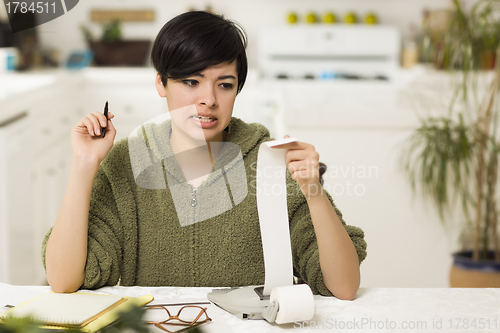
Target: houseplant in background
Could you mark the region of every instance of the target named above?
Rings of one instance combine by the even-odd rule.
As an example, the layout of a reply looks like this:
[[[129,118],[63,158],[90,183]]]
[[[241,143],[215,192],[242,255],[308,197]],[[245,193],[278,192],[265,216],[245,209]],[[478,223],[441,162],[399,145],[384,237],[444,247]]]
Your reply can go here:
[[[144,66],[150,49],[150,40],[123,40],[122,35],[121,22],[116,19],[102,25],[102,36],[99,40],[95,40],[90,30],[85,26],[81,26],[86,41],[89,47],[94,52],[94,63],[98,66]]]
[[[440,64],[445,64],[454,82],[454,89],[445,114],[423,118],[420,125],[407,141],[401,154],[403,167],[415,191],[419,191],[436,205],[443,224],[460,225],[464,250],[454,254],[454,263],[450,273],[450,284],[455,287],[500,287],[500,252],[498,222],[498,177],[500,145],[498,100],[500,84],[500,69],[495,60],[500,41],[500,0],[480,0],[467,11],[458,0],[453,0],[455,11],[441,42]],[[455,206],[460,208],[460,218],[451,221]]]

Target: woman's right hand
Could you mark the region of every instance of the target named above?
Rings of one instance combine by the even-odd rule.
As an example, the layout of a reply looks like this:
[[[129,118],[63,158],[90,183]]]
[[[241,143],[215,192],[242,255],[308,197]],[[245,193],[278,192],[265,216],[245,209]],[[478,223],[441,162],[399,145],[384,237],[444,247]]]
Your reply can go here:
[[[71,133],[71,141],[73,156],[75,158],[80,162],[87,163],[99,164],[106,156],[111,149],[116,135],[116,130],[110,120],[115,117],[110,111],[108,114],[108,121],[103,113],[95,112],[89,114],[78,121]],[[106,128],[105,138],[102,138],[102,132],[101,128]]]

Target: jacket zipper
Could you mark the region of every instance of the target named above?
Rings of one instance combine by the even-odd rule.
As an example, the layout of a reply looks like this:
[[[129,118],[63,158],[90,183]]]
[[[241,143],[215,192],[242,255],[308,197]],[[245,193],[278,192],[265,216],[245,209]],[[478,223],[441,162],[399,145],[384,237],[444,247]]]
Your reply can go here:
[[[192,207],[195,207],[197,205],[196,192],[196,188],[193,188],[193,190],[191,202],[190,202]]]

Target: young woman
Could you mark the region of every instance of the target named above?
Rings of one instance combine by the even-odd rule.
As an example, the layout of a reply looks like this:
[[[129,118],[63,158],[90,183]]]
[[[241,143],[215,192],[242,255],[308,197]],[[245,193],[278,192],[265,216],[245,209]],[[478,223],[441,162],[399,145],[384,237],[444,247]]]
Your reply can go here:
[[[203,220],[183,226],[176,211],[170,179],[176,179],[176,186],[199,196],[198,200],[210,200],[207,189],[216,176],[189,177],[189,165],[175,153],[184,152],[203,143],[207,146],[212,170],[217,167],[224,154],[217,143],[231,143],[239,147],[248,182],[255,178],[255,164],[260,143],[271,140],[267,128],[258,124],[248,124],[232,116],[235,98],[244,85],[247,71],[246,38],[241,28],[220,16],[204,12],[189,12],[173,18],[159,32],[152,50],[152,62],[157,72],[155,84],[160,96],[166,98],[173,120],[161,125],[165,135],[153,144],[174,156],[174,160],[160,162],[160,167],[169,180],[166,189],[153,189],[138,185],[131,163],[129,140],[122,140],[113,146],[116,131],[112,122],[114,115],[110,112],[109,121],[99,112],[89,114],[76,124],[71,134],[73,155],[67,191],[55,225],[45,238],[42,253],[49,283],[56,292],[71,292],[81,288],[90,289],[119,283],[124,286],[233,286],[264,284],[264,265],[254,186],[248,185],[248,195],[232,208]],[[287,197],[294,270],[295,275],[310,286],[313,292],[345,299],[353,299],[359,287],[360,279],[359,265],[366,255],[366,245],[362,230],[345,224],[330,195],[321,189],[318,170],[319,156],[313,145],[295,141],[275,149],[286,149],[287,187],[290,193]],[[103,139],[100,134],[105,126],[107,134]],[[180,169],[184,177],[173,176]],[[200,213],[200,207],[195,204],[191,206]],[[152,149],[153,141],[149,138],[148,147]]]

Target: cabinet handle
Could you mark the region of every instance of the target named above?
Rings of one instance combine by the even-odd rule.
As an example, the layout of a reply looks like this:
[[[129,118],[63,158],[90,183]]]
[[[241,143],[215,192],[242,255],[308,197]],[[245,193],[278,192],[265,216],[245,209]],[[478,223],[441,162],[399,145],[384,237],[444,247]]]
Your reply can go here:
[[[26,111],[24,111],[20,113],[7,119],[2,122],[0,122],[0,128],[6,127],[28,116],[28,112]]]

